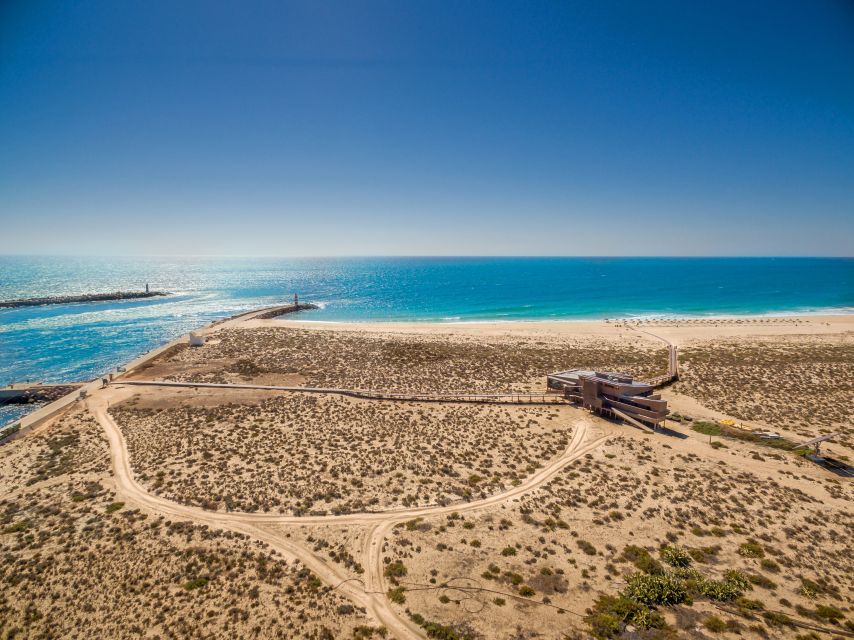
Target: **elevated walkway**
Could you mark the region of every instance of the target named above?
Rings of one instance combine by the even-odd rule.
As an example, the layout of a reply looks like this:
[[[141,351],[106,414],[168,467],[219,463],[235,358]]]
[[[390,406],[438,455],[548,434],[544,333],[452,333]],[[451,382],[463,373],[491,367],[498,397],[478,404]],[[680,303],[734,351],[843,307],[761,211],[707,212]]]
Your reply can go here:
[[[451,393],[437,394],[332,388],[262,385],[231,383],[199,383],[187,382],[117,379],[111,383],[115,385],[150,386],[189,388],[210,388],[240,390],[265,390],[298,393],[333,394],[363,399],[376,400],[416,402],[503,404],[541,404],[562,405],[567,403],[562,396],[546,393],[517,393],[509,392],[493,394],[481,394]]]
[[[677,380],[679,376],[678,367],[678,363],[677,346],[668,343],[668,369],[666,373],[648,380],[646,382],[657,389],[668,385]]]

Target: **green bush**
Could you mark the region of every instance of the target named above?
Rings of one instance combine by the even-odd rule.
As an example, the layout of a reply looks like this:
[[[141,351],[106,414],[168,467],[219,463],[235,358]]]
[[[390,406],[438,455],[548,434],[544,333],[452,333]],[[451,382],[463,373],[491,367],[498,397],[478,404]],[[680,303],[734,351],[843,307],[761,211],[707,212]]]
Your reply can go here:
[[[738,552],[742,557],[759,558],[764,557],[765,553],[761,545],[754,540],[749,540],[739,546]]]
[[[634,601],[648,606],[680,604],[689,600],[688,592],[684,583],[678,578],[670,574],[656,575],[633,574],[627,578],[627,586],[623,593],[628,598]]]
[[[763,619],[771,626],[788,626],[793,627],[791,618],[786,614],[782,612],[767,611],[762,614]]]
[[[589,626],[591,634],[596,638],[601,639],[606,639],[614,637],[620,632],[624,619],[613,613],[607,612],[596,612],[587,616],[585,620]]]
[[[622,595],[616,596],[603,595],[597,599],[585,621],[589,626],[591,635],[599,639],[604,639],[616,637],[622,632],[628,623],[642,629],[662,629],[666,627],[666,623],[661,615],[645,606]]]
[[[762,568],[775,573],[778,573],[780,570],[779,564],[773,560],[768,558],[763,558],[760,563],[760,565]]]
[[[374,634],[376,633],[382,638],[386,637],[387,633],[387,629],[384,627],[374,627],[366,625],[358,625],[353,630],[352,638],[355,640],[368,640],[374,638]],[[330,638],[335,636],[326,636]]]
[[[512,584],[515,586],[521,585],[524,580],[521,574],[513,572],[508,572],[510,571],[504,573],[504,575],[510,582]]]
[[[508,557],[517,555],[517,551],[515,547],[510,546],[506,546],[501,552],[502,556]]]
[[[686,551],[680,547],[666,546],[661,549],[660,554],[663,561],[671,566],[679,568],[686,568],[690,566],[692,562],[692,556]]]
[[[725,622],[720,618],[716,616],[712,615],[703,621],[703,626],[710,631],[715,633],[719,633],[723,632],[727,630],[727,626]]]
[[[652,557],[646,549],[635,545],[628,545],[623,549],[622,558],[633,563],[636,568],[643,572],[655,575],[659,575],[664,573],[664,567],[656,560]]]
[[[816,616],[824,620],[835,623],[844,618],[844,613],[840,610],[832,606],[820,604],[816,606],[815,611]]]
[[[24,519],[17,522],[2,529],[2,534],[17,533],[22,532],[26,530],[30,525],[30,520]]]
[[[590,543],[584,540],[579,539],[575,541],[579,547],[585,554],[590,555],[596,555],[597,551],[595,547]]]
[[[693,560],[699,563],[707,563],[709,560],[709,556],[715,556],[720,550],[720,545],[713,545],[715,546],[697,547],[693,547],[686,549],[693,559]]]
[[[683,568],[673,568],[670,572],[671,575],[686,582],[690,588],[690,583],[698,583],[706,579],[695,568],[688,567]]]
[[[752,588],[749,578],[743,572],[733,569],[724,571],[723,575],[724,581],[729,583],[743,591],[751,590]]]
[[[407,531],[414,531],[418,529],[418,525],[424,520],[421,516],[416,518],[405,522],[404,525]]]
[[[771,580],[763,575],[759,574],[750,574],[747,576],[752,585],[771,590],[776,588],[777,585]]]
[[[733,589],[723,581],[707,580],[700,584],[700,592],[705,596],[714,601],[723,602],[729,602],[735,599],[742,594],[738,591]]]
[[[206,577],[199,577],[186,582],[183,586],[185,590],[190,591],[201,588],[207,585],[210,580]]]
[[[742,596],[745,591],[752,589],[752,586],[748,578],[740,572],[735,570],[730,570],[725,572],[722,580],[704,580],[698,585],[698,589],[701,594],[714,601],[723,602],[731,602]]]
[[[464,636],[460,635],[451,627],[432,622],[428,622],[424,627],[428,637],[440,640],[461,640]]]
[[[385,566],[384,572],[384,576],[391,578],[398,578],[403,577],[407,575],[407,570],[404,564],[400,561],[395,561]]]
[[[519,590],[519,594],[524,597],[530,597],[536,594],[535,593],[534,589],[527,585],[523,585]]]
[[[764,611],[764,605],[761,601],[742,597],[736,598],[735,605],[743,612],[747,612]]]
[[[418,614],[411,614],[410,617],[423,627],[428,637],[438,640],[473,640],[472,636],[465,632],[457,630],[450,626],[446,626],[441,624],[426,620]]]
[[[722,432],[721,426],[712,422],[702,421],[698,421],[693,423],[691,428],[696,432],[706,435],[716,436],[720,436]]]
[[[396,587],[398,588],[389,589],[387,593],[389,600],[394,603],[399,604],[405,603],[406,599],[405,594],[404,596],[405,588],[403,587]]]

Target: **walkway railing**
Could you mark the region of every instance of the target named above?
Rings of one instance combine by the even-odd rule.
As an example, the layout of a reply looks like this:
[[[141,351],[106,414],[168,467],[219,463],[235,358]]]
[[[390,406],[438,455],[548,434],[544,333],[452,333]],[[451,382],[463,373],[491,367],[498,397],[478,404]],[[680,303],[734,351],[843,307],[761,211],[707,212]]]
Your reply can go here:
[[[650,379],[646,380],[647,383],[655,387],[663,387],[677,380],[679,376],[678,367],[678,362],[677,347],[664,337],[655,334],[636,327],[630,327],[634,330],[648,335],[665,343],[668,349],[668,365],[667,372],[663,374]]]
[[[543,393],[518,393],[510,392],[491,394],[445,393],[438,394],[333,388],[261,385],[234,383],[212,383],[118,379],[113,384],[144,386],[229,389],[236,390],[264,390],[300,393],[333,394],[363,399],[416,402],[500,404],[567,404],[561,395]]]

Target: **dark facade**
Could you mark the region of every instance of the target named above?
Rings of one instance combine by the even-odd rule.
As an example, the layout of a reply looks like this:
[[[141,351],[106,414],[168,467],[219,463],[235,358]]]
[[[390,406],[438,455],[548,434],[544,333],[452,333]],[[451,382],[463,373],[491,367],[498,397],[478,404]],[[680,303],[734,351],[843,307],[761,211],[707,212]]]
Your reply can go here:
[[[614,418],[618,418],[641,427],[654,428],[664,422],[668,413],[667,401],[662,399],[660,395],[654,393],[655,387],[650,384],[634,381],[630,376],[618,373],[581,370],[572,370],[548,375],[548,388],[563,392],[565,398],[599,414]]]

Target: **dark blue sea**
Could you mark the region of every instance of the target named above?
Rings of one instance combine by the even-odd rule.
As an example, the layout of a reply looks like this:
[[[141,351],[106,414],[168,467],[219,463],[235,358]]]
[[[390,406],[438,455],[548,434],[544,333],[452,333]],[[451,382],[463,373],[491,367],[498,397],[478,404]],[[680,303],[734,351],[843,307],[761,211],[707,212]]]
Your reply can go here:
[[[167,258],[0,257],[0,299],[144,289],[145,284],[171,293],[170,297],[125,302],[80,304],[0,310],[0,385],[22,380],[63,381],[90,379],[207,322],[253,308],[290,300],[296,291],[303,300],[318,303],[322,309],[301,314],[299,319],[317,321],[416,321],[435,322],[565,320],[659,316],[719,316],[769,314],[853,313],[854,309],[854,259],[768,258],[355,258],[340,259]]]

